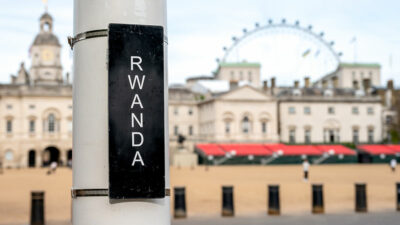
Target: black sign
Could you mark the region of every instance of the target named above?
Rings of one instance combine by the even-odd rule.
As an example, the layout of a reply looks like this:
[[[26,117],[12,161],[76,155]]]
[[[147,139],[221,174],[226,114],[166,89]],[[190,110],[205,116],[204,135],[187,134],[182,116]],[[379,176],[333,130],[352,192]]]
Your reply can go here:
[[[164,151],[165,147],[164,132],[164,62],[163,39],[163,27],[157,26],[110,24],[108,37],[109,63],[108,89],[109,129],[109,198],[111,199],[165,198],[165,170]]]

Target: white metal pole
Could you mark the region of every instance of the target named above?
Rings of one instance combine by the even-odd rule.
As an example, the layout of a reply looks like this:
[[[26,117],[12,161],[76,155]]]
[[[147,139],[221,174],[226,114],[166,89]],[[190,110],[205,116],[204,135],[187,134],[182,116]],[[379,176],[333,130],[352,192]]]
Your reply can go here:
[[[73,70],[74,74],[73,93],[73,148],[74,152],[73,167],[73,189],[108,189],[108,104],[107,37],[97,37],[76,42],[73,51]],[[102,225],[124,225],[130,224],[157,225],[170,224],[170,196],[161,199],[126,201],[121,201],[117,203],[110,203],[107,196],[79,197],[73,199],[72,221],[74,225],[87,225],[91,224]],[[146,25],[158,25],[163,27],[167,38],[166,19],[166,0],[74,0],[74,28],[73,35],[95,30],[107,29],[109,23],[135,24]],[[165,92],[165,172],[166,188],[169,188],[168,123],[167,108],[168,104],[167,73],[167,48],[165,43],[164,52],[165,82],[164,86]]]

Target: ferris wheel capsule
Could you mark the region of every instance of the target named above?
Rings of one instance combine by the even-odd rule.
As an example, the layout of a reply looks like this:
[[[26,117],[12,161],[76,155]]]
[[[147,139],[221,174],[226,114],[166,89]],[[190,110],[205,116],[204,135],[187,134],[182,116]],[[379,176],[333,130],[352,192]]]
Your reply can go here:
[[[322,38],[324,36],[324,32],[320,32],[319,36],[320,35]]]
[[[312,25],[309,25],[308,28],[310,30],[312,30]]]
[[[247,29],[245,27],[243,30],[243,33],[247,33]]]
[[[282,24],[285,24],[286,23],[286,19],[284,17],[282,20]]]
[[[299,22],[300,21],[296,20],[295,25],[298,26],[299,26]]]
[[[255,27],[258,28],[260,26],[258,22],[256,24],[255,22]]]
[[[273,22],[272,18],[271,20],[270,18],[268,21],[269,24],[272,24]]]

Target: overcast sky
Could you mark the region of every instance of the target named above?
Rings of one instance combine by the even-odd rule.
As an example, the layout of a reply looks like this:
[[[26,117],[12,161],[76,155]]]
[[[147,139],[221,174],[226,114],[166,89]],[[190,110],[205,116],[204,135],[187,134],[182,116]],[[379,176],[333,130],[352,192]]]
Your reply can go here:
[[[342,62],[354,62],[354,48],[350,42],[355,36],[357,40],[357,61],[378,63],[382,64],[382,85],[389,79],[395,79],[396,86],[400,85],[400,1],[344,0],[325,1],[309,0],[298,1],[294,0],[248,0],[244,1],[234,0],[168,0],[169,68],[169,77],[170,83],[183,83],[187,77],[195,75],[210,75],[217,66],[215,59],[222,57],[223,53],[222,47],[230,44],[232,36],[237,36],[241,34],[243,28],[253,28],[256,21],[265,25],[270,18],[277,22],[285,17],[290,24],[299,19],[301,25],[306,26],[312,24],[315,32],[324,31],[326,39],[335,41],[334,49],[343,53]],[[0,0],[0,83],[9,82],[9,75],[17,72],[21,60],[29,67],[30,63],[28,52],[30,46],[39,29],[38,19],[45,10],[41,0]],[[59,38],[63,47],[62,60],[65,72],[71,71],[72,63],[72,54],[66,42],[67,36],[72,34],[72,0],[49,0],[49,12],[55,20],[54,31]],[[291,84],[290,79],[302,79],[302,77],[278,78],[278,84]],[[270,78],[263,74],[263,79]]]

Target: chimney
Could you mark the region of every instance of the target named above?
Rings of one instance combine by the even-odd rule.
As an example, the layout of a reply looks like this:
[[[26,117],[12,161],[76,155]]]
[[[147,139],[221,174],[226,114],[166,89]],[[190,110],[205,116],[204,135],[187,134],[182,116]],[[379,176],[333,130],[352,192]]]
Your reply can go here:
[[[299,88],[299,82],[300,81],[296,80],[294,82],[294,88]]]
[[[322,88],[325,89],[328,87],[328,83],[327,80],[322,80]]]
[[[367,94],[370,88],[371,88],[370,85],[370,79],[363,79],[363,87],[366,94]]]
[[[392,80],[388,80],[387,83],[387,89],[393,90],[394,88],[394,81]]]
[[[268,91],[268,81],[266,80],[264,81],[263,82],[263,91]]]
[[[232,90],[236,89],[238,86],[238,81],[230,81],[229,85],[230,83],[230,85],[229,89]]]
[[[310,88],[310,78],[309,77],[305,77],[304,80],[304,87],[306,88]]]
[[[276,85],[275,81],[276,83],[276,79],[277,78],[273,77],[271,79],[271,94],[274,95],[274,90]]]
[[[67,71],[66,76],[66,84],[69,84],[70,82],[70,75]]]

